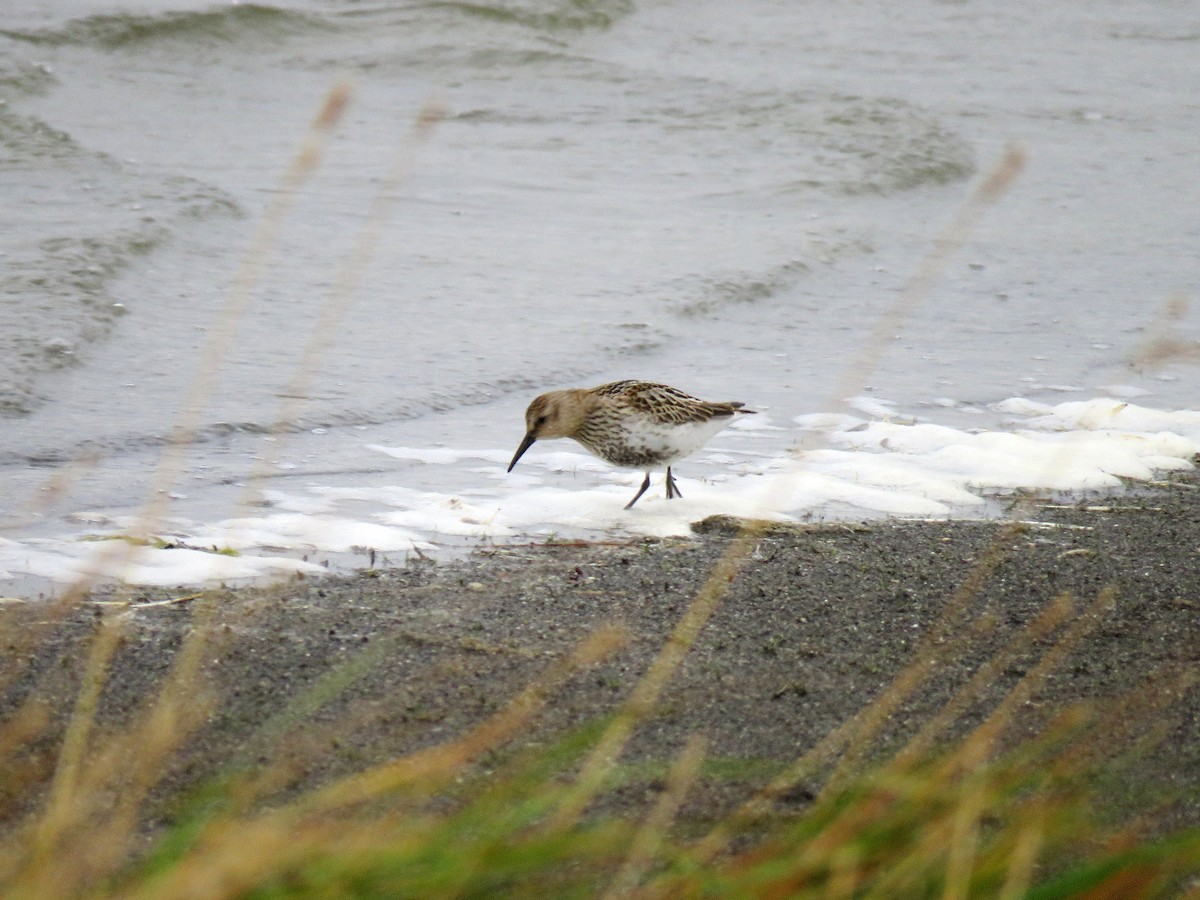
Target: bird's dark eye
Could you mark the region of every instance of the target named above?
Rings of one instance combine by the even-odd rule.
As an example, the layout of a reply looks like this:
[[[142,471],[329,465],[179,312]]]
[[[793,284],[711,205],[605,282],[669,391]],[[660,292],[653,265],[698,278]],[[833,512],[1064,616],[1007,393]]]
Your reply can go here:
[[[545,424],[547,420],[547,416],[544,415],[539,417],[535,420],[534,427],[536,428],[540,427]]]

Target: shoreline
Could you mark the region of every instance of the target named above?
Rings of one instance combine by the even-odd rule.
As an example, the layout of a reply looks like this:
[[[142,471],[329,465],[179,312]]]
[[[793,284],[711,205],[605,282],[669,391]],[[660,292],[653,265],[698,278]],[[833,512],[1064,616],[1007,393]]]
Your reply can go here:
[[[710,759],[728,762],[739,774],[698,783],[686,805],[688,816],[721,816],[769,777],[888,691],[899,673],[923,653],[935,654],[930,674],[883,718],[865,753],[878,759],[899,749],[989,661],[1064,593],[1073,598],[1062,619],[1003,659],[982,690],[942,736],[948,740],[977,724],[1062,641],[1061,657],[1032,684],[1007,736],[1034,735],[1074,703],[1087,703],[1099,718],[1127,707],[1139,725],[1111,725],[1114,757],[1140,733],[1159,735],[1104,791],[1114,814],[1134,815],[1153,802],[1155,828],[1200,825],[1200,693],[1192,677],[1200,667],[1200,475],[1188,472],[1158,486],[1069,504],[1029,502],[1041,525],[986,521],[902,522],[765,527],[649,716],[633,734],[625,759],[659,762],[673,759],[694,732],[706,735]],[[553,696],[535,730],[517,743],[533,746],[615,711],[656,656],[728,548],[736,526],[710,519],[693,538],[609,545],[583,544],[498,547],[455,561],[216,591],[129,589],[130,609],[112,605],[114,592],[97,592],[53,623],[43,602],[5,609],[8,667],[18,678],[0,696],[0,721],[33,696],[53,710],[51,725],[29,748],[48,773],[53,765],[99,624],[125,613],[98,704],[96,746],[125,729],[160,690],[190,639],[203,638],[203,660],[191,689],[207,705],[167,770],[143,823],[151,830],[170,819],[178,795],[229,770],[282,760],[293,773],[287,789],[297,791],[455,737],[492,714],[602,625],[617,624],[626,642],[611,658],[575,673]],[[654,791],[650,780],[620,788],[612,803],[642,804]],[[788,804],[803,809],[820,779],[793,791]],[[945,618],[957,595],[960,613]]]

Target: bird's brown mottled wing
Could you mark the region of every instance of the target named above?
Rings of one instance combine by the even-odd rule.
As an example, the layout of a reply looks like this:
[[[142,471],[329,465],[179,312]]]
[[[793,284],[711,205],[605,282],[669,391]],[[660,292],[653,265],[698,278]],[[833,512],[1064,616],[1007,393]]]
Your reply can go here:
[[[731,416],[743,403],[718,403],[703,401],[675,388],[662,384],[630,380],[606,384],[592,390],[597,394],[620,399],[630,408],[660,424],[671,425],[705,422],[717,417]]]
[[[642,385],[646,385],[650,383],[633,380],[624,380],[605,384],[590,389],[589,393],[606,397],[621,397],[630,389]]]

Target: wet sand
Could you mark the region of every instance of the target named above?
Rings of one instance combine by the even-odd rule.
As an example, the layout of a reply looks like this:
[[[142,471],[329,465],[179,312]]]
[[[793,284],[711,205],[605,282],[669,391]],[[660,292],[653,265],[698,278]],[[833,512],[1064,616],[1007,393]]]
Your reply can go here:
[[[1063,638],[1070,644],[1019,705],[1007,738],[1037,733],[1061,710],[1085,700],[1103,720],[1091,740],[1114,754],[1102,792],[1117,814],[1157,805],[1154,821],[1163,828],[1200,823],[1200,690],[1186,679],[1200,668],[1200,478],[1190,474],[1125,494],[1066,501],[1027,499],[1013,512],[1022,522],[894,522],[767,529],[755,535],[745,559],[649,718],[636,731],[625,758],[669,762],[693,732],[706,734],[710,759],[729,763],[725,776],[704,778],[691,794],[688,811],[703,818],[719,815],[878,697],[917,656],[936,659],[929,676],[885,718],[866,755],[897,750],[983,665],[1056,597],[1069,592],[1073,606],[1063,621],[1004,661],[947,732],[958,735],[981,720]],[[577,673],[551,699],[538,727],[516,743],[543,743],[553,734],[612,712],[628,696],[735,538],[734,524],[706,521],[693,539],[590,546],[539,545],[488,549],[458,563],[427,564],[248,589],[135,591],[99,702],[100,741],[126,724],[161,684],[190,636],[206,640],[196,698],[211,692],[211,706],[184,744],[150,807],[148,826],[170,819],[174,794],[218,774],[269,760],[289,760],[296,790],[456,736],[496,710],[605,622],[623,626],[628,642],[608,660]],[[0,699],[1,719],[33,692],[52,706],[56,725],[29,749],[28,777],[48,777],[98,623],[121,612],[111,592],[94,595],[51,625],[44,602],[10,606],[4,639],[14,680]],[[611,802],[641,805],[658,788],[651,775],[618,790]],[[786,795],[785,802],[802,809],[819,785],[819,776]]]

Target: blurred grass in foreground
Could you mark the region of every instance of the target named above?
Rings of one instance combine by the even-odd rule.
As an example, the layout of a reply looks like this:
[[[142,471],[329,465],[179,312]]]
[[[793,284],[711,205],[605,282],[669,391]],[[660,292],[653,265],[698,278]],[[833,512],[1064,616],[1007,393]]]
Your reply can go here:
[[[545,706],[566,681],[620,649],[626,637],[617,627],[598,630],[500,709],[460,737],[299,793],[288,795],[289,763],[269,761],[237,769],[190,792],[165,828],[148,826],[144,803],[213,705],[189,660],[202,655],[207,638],[202,614],[140,720],[117,734],[89,737],[98,691],[121,632],[120,615],[108,615],[97,627],[74,714],[60,740],[54,771],[31,769],[25,749],[43,737],[51,717],[32,700],[0,722],[0,889],[3,898],[438,897],[869,897],[1138,898],[1195,894],[1200,870],[1200,827],[1163,834],[1154,817],[1176,797],[1156,797],[1115,819],[1106,794],[1166,732],[1175,698],[1197,682],[1194,670],[1161,672],[1143,689],[1103,705],[1069,707],[1036,736],[1018,740],[1022,703],[1080,633],[1102,622],[1106,596],[1073,613],[1062,596],[963,686],[946,710],[969,706],[989,672],[1019,648],[1044,647],[1039,661],[968,734],[952,741],[929,734],[948,724],[936,718],[887,760],[856,743],[875,716],[918,687],[930,661],[919,655],[876,700],[801,759],[763,778],[761,762],[744,764],[761,791],[715,822],[690,816],[685,801],[706,782],[746,782],[735,761],[706,759],[704,736],[693,735],[674,759],[622,764],[610,753],[613,734],[630,734],[650,712],[644,687],[674,654],[686,652],[703,590],[624,706],[611,717],[532,750],[522,745]],[[653,787],[635,808],[609,802],[630,782]],[[801,807],[779,800],[811,788],[816,797]]]

